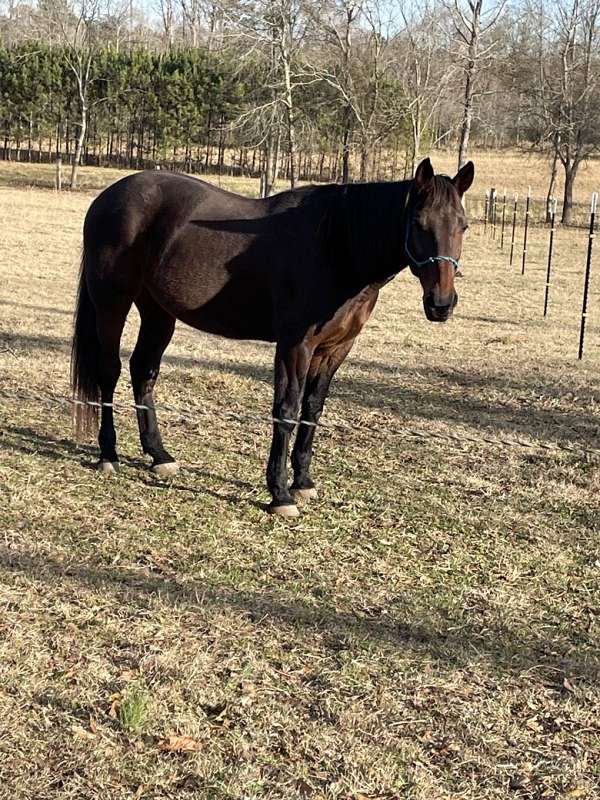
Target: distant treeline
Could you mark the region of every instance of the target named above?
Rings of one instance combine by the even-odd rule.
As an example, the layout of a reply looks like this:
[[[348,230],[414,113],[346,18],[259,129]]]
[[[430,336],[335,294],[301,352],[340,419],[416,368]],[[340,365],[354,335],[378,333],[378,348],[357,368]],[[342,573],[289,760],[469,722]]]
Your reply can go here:
[[[237,120],[250,102],[256,103],[260,91],[251,73],[241,73],[239,66],[199,48],[179,47],[156,53],[143,46],[121,51],[108,47],[97,52],[90,65],[86,133],[81,156],[81,164],[135,168],[170,165],[192,172],[218,171],[259,177],[262,171],[263,148]],[[60,154],[66,164],[73,161],[81,114],[76,71],[70,67],[71,49],[32,41],[0,49],[0,156],[5,160],[51,162]],[[341,169],[340,150],[328,113],[315,114],[307,136],[300,137],[296,170],[300,179],[337,180]],[[398,136],[392,156],[381,144],[373,160],[374,172],[402,175],[407,170]],[[287,154],[282,146],[279,152],[279,176],[286,177],[288,171]],[[315,94],[314,86],[303,92]],[[308,107],[312,98],[305,97]]]
[[[149,160],[156,162],[174,157],[211,164],[223,163],[227,128],[241,107],[246,89],[244,79],[235,78],[224,62],[210,58],[200,49],[183,48],[156,54],[143,47],[121,52],[107,47],[96,54],[90,66],[87,130],[83,155],[90,163],[136,166]],[[0,48],[0,120],[3,156],[37,161],[43,159],[34,151],[44,151],[50,155],[61,153],[69,157],[73,152],[81,113],[76,74],[69,66],[69,48],[51,47],[42,42],[29,42],[12,48]]]
[[[293,187],[298,178],[350,181],[402,177],[413,173],[417,161],[436,147],[456,147],[458,165],[465,162],[473,145],[533,149],[548,156],[548,197],[555,195],[559,172],[563,174],[562,222],[572,222],[573,191],[581,166],[600,152],[600,0],[540,0],[525,3],[431,0],[424,4],[370,0],[207,0],[153,0],[152,11],[138,0],[11,0],[0,12],[0,155],[37,160],[59,153],[72,164],[70,184],[75,187],[78,162],[137,167],[157,163],[199,172],[213,169],[261,175],[261,194],[268,195],[282,177]]]

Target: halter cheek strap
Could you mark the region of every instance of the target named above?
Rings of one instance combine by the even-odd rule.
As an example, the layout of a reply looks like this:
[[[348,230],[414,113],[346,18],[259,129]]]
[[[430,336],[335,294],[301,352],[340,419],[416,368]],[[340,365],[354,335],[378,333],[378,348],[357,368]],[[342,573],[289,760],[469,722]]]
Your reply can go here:
[[[409,248],[409,238],[413,219],[412,217],[407,220],[405,227],[405,252],[412,266],[416,268],[421,268],[431,263],[447,261],[451,263],[457,272],[459,269],[459,260],[449,256],[442,255],[432,256],[422,261],[417,260],[412,254]],[[404,212],[407,213],[410,196],[410,190],[407,195]]]

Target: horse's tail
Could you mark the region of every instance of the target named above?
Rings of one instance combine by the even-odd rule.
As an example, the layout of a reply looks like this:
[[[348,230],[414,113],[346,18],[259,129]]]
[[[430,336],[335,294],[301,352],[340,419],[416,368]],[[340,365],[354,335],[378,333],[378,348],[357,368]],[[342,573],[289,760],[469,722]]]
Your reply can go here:
[[[85,434],[96,430],[98,423],[98,406],[89,405],[89,402],[98,402],[100,398],[100,380],[99,375],[100,345],[96,325],[96,311],[89,292],[86,280],[86,258],[89,258],[84,247],[82,258],[72,343],[71,364],[71,387],[74,400],[81,401],[74,406],[74,417],[75,431],[78,438]]]

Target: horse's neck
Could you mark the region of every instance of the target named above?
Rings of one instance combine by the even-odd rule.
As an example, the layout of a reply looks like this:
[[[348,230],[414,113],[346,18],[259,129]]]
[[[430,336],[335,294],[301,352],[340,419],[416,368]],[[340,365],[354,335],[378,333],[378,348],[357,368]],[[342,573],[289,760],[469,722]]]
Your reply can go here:
[[[346,207],[347,213],[348,249],[355,273],[364,285],[372,285],[378,288],[393,278],[406,264],[403,230],[406,223],[405,216],[407,203],[412,181],[404,181],[395,183],[355,184],[346,187],[348,192]]]

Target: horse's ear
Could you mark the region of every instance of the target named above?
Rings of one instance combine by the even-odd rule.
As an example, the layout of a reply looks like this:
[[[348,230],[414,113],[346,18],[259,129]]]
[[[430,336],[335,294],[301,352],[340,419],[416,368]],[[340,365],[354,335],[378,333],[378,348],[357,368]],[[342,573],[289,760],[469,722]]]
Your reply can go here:
[[[434,178],[434,171],[429,158],[425,158],[418,166],[415,173],[414,180],[416,189],[419,191],[425,190]]]
[[[469,161],[460,169],[452,181],[457,190],[462,197],[472,185],[474,178],[474,165],[472,161]]]

